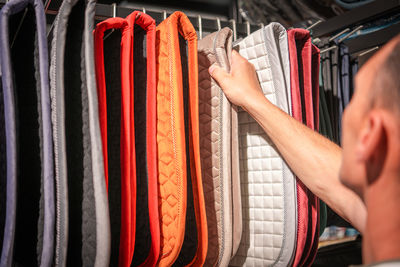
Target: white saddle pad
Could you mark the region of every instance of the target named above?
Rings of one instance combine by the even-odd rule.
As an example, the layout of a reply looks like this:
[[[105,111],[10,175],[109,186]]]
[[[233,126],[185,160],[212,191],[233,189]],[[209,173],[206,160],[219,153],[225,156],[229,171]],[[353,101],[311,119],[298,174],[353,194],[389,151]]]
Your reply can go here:
[[[237,254],[230,262],[230,266],[287,266],[291,264],[295,249],[297,217],[296,212],[296,192],[294,176],[285,163],[262,128],[247,112],[239,109],[239,148],[242,204],[243,230],[241,242]],[[289,60],[286,29],[278,23],[272,23],[264,28],[253,33],[238,43],[239,53],[255,66],[258,78],[266,98],[285,112],[290,113],[290,79]]]

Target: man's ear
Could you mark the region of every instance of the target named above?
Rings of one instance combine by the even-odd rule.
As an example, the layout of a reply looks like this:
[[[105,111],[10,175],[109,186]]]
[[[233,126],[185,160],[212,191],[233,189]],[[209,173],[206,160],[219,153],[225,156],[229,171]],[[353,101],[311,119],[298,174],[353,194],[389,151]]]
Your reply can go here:
[[[379,157],[382,152],[381,150],[385,148],[382,145],[386,138],[384,129],[383,118],[383,114],[379,111],[373,110],[369,112],[360,132],[358,139],[357,147],[356,151],[358,160],[366,162],[370,162],[374,160],[374,157]]]

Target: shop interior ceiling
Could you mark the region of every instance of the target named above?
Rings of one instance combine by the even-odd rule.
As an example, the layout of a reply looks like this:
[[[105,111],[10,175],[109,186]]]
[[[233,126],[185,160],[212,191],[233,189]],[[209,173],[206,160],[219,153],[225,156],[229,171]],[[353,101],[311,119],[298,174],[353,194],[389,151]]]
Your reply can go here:
[[[279,22],[287,28],[292,27],[306,27],[320,20],[324,21],[332,17],[342,14],[350,9],[372,2],[373,0],[133,0],[98,0],[97,2],[101,4],[111,4],[115,3],[121,7],[127,7],[136,9],[140,9],[144,8],[149,10],[164,11],[171,13],[176,10],[180,10],[190,15],[200,15],[206,18],[213,18],[218,17],[222,20],[234,19],[240,23],[248,20],[252,25],[267,24],[273,21]],[[50,1],[49,10],[57,10],[63,0],[46,0]]]

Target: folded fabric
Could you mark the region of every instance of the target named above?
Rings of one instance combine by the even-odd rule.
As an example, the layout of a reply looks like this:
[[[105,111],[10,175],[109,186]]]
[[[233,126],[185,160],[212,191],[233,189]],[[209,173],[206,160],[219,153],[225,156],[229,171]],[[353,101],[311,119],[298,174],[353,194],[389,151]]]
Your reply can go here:
[[[104,171],[101,143],[98,137],[100,134],[95,76],[92,33],[94,21],[94,1],[88,2],[88,10],[85,10],[85,3],[80,1],[63,1],[54,23],[51,53],[50,79],[51,83],[52,112],[57,192],[56,199],[57,207],[56,240],[56,249],[55,266],[75,265],[92,266],[109,266],[110,232],[107,195],[105,188]]]
[[[6,137],[5,132],[4,109],[4,103],[2,83],[0,81],[0,258],[1,256],[1,249],[3,246],[3,240],[5,223],[6,211],[6,200],[7,202],[6,193],[6,188],[7,184],[6,175]],[[0,80],[2,79],[1,70],[0,66]]]
[[[135,12],[127,17],[128,24],[133,32],[133,62],[134,112],[133,120],[134,119],[136,158],[137,193],[136,208],[136,232],[134,253],[131,266],[155,266],[159,257],[160,243],[160,234],[158,210],[157,186],[156,123],[156,75],[155,52],[155,21],[149,16],[143,13]]]
[[[230,266],[264,266],[268,265],[283,266],[291,265],[296,243],[296,204],[295,181],[293,175],[262,128],[247,112],[239,110],[239,139],[242,207],[243,215],[243,232],[240,246],[235,257],[230,261]],[[265,97],[285,112],[290,113],[290,79],[289,60],[286,31],[283,26],[277,23],[272,23],[265,27],[255,32],[238,43],[239,53],[254,65]]]
[[[313,97],[317,92],[317,87],[316,78],[319,75],[313,77],[312,60],[312,50],[313,48],[308,30],[298,29],[292,29],[288,31],[289,52],[291,67],[291,87],[293,110],[293,117],[299,121],[302,122],[313,130],[315,126]],[[310,258],[314,258],[316,251],[315,246],[316,236],[320,236],[316,233],[319,231],[318,219],[318,211],[319,205],[318,200],[305,186],[298,178],[297,181],[298,215],[299,225],[297,239],[296,253],[293,266],[302,266]]]
[[[107,194],[104,173],[104,168],[101,139],[98,137],[101,136],[99,121],[98,102],[95,67],[93,31],[94,29],[94,23],[96,0],[89,0],[86,4],[85,15],[83,41],[83,60],[84,66],[82,70],[83,74],[83,87],[87,92],[87,101],[89,122],[91,162],[95,206],[96,226],[96,241],[95,246],[96,254],[94,264],[95,267],[109,266],[111,241],[109,208],[107,198]],[[87,266],[85,260],[83,260],[84,266]]]
[[[314,126],[312,129],[318,132],[319,130],[319,80],[320,58],[320,51],[316,46],[312,44],[311,51],[311,79],[313,110],[312,114],[314,119]],[[314,195],[309,190],[309,199],[311,199],[311,207],[314,221],[312,227],[313,234],[311,238],[311,246],[309,254],[305,261],[305,266],[311,266],[316,256],[318,248],[319,242],[321,217],[320,216],[320,200]],[[310,116],[309,114],[306,116]]]
[[[0,47],[4,109],[4,116],[6,151],[6,214],[0,266],[51,266],[53,262],[55,209],[54,205],[53,140],[51,125],[48,66],[48,54],[46,34],[46,21],[42,1],[36,0],[13,0],[6,3],[1,10],[0,19]],[[27,7],[23,20],[20,18]]]
[[[200,164],[198,101],[197,38],[195,30],[187,17],[182,12],[176,12],[156,27],[157,109],[157,152],[159,193],[160,239],[161,248],[158,266],[179,265],[203,266],[207,251],[207,227]]]
[[[241,211],[240,182],[238,173],[240,164],[235,165],[231,155],[239,155],[231,152],[238,149],[237,135],[233,137],[232,132],[237,132],[237,125],[231,122],[237,122],[237,113],[214,80],[209,75],[208,68],[215,63],[229,72],[230,66],[232,46],[232,32],[228,27],[211,34],[199,41],[198,51],[199,69],[199,104],[200,134],[200,153],[202,164],[203,186],[206,206],[208,233],[208,251],[205,266],[228,266],[230,260],[234,253],[233,248],[234,230],[241,235],[242,230],[233,228],[234,220],[240,220],[236,227],[241,226]],[[236,184],[232,179],[237,179]]]
[[[108,190],[111,230],[111,254],[110,265],[130,266],[134,251],[136,219],[136,174],[135,139],[133,125],[133,105],[132,46],[133,36],[132,22],[128,22],[129,19],[135,19],[137,13],[134,13],[126,19],[116,17],[108,19],[98,24],[94,33],[95,47],[96,76],[98,93],[100,125],[103,149],[105,179]],[[112,30],[110,34],[105,35],[106,30]]]

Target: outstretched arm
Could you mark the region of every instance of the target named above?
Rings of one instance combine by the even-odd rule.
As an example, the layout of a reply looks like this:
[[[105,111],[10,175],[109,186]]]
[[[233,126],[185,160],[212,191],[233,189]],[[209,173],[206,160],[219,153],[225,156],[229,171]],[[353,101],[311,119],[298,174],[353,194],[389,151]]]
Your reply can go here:
[[[231,73],[227,73],[221,68],[212,66],[209,71],[211,75],[221,87],[229,100],[234,104],[243,108],[259,123],[275,145],[291,169],[306,186],[342,217],[349,222],[361,232],[364,230],[366,218],[366,208],[360,197],[342,184],[339,179],[339,172],[341,161],[341,148],[321,135],[310,129],[293,118],[268,101],[262,92],[255,71],[254,66],[233,50],[232,57]]]

